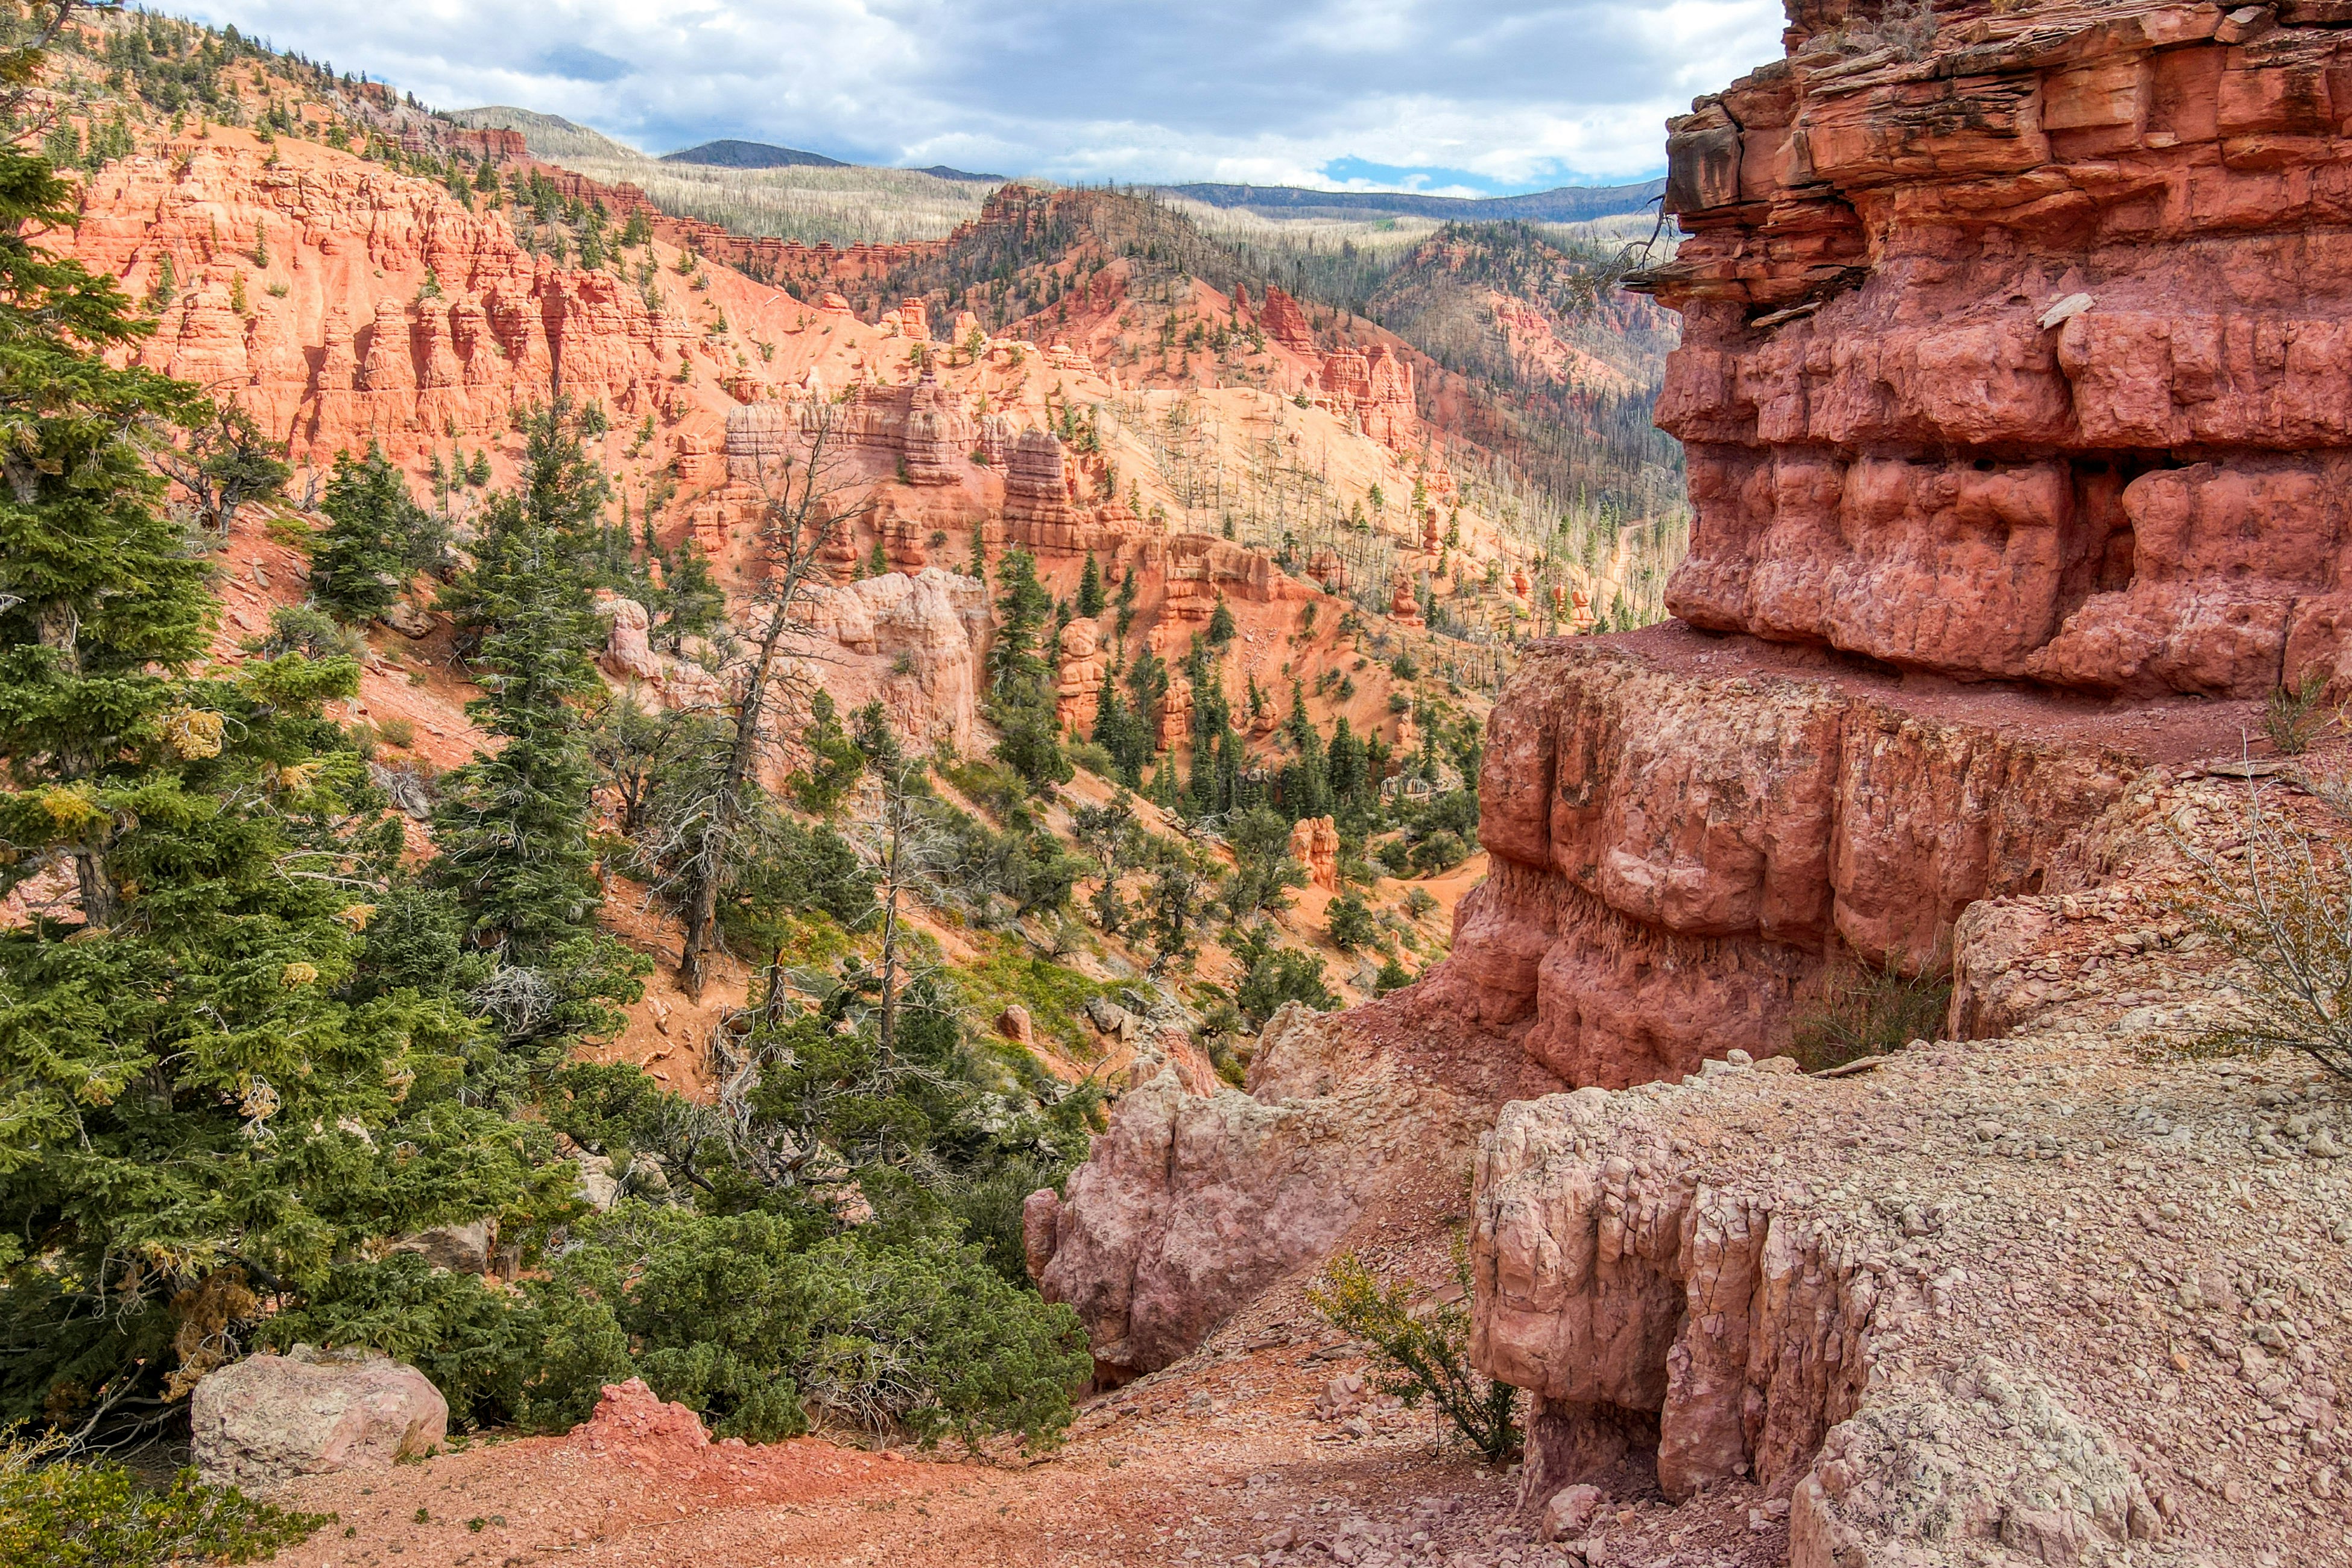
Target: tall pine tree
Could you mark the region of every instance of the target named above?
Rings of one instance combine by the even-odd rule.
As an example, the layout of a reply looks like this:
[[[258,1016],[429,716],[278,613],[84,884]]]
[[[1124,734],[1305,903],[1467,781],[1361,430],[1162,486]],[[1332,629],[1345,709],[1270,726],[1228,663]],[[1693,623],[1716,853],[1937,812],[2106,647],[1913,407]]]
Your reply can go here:
[[[522,1066],[537,1070],[559,1065],[576,1038],[618,1026],[609,1002],[635,1000],[646,963],[594,925],[601,899],[588,830],[593,771],[581,699],[600,688],[591,655],[600,637],[590,585],[595,524],[606,490],[603,474],[586,457],[564,405],[534,412],[528,424],[523,483],[488,507],[473,569],[459,585],[487,694],[467,710],[498,743],[447,776],[445,796],[436,814],[436,879],[457,894],[465,912],[467,944],[495,960],[495,971],[478,994]]]
[[[17,893],[32,916],[0,941],[0,1421],[46,1420],[88,1440],[133,1439],[171,1421],[197,1374],[236,1352],[265,1290],[299,1299],[337,1257],[398,1232],[494,1213],[522,1218],[539,1134],[469,1103],[468,1022],[452,1006],[404,988],[360,1000],[349,987],[400,837],[323,701],[356,691],[355,662],[294,650],[200,671],[213,618],[201,550],[165,515],[140,432],[205,417],[195,389],[110,363],[148,329],[112,283],[35,246],[29,231],[71,226],[74,195],[40,160],[0,148],[0,398],[11,411],[0,532],[0,890]]]

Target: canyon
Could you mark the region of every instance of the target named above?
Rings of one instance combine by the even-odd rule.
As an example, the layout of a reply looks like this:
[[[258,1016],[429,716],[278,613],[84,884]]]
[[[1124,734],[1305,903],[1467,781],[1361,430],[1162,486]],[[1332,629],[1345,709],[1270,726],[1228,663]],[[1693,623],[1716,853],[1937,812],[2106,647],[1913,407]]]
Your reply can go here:
[[[2347,37],[2335,14],[2287,6],[1957,7],[1924,15],[1796,4],[1785,58],[1706,99],[1671,126],[1668,205],[1690,234],[1672,261],[1633,279],[1684,317],[1658,416],[1689,450],[1694,539],[1666,593],[1675,621],[1627,637],[1532,646],[1496,703],[1480,785],[1490,876],[1458,909],[1454,955],[1409,991],[1328,1022],[1324,1054],[1406,1075],[1477,1040],[1493,1113],[1468,1178],[1475,1363],[1535,1397],[1521,1496],[1581,1552],[1594,1499],[1654,1486],[1670,1503],[1759,1485],[1790,1563],[2336,1560],[2349,1542],[2335,1454],[2347,1302],[2326,1207],[2340,1186],[2331,1137],[2282,1166],[2264,1155],[2263,1107],[2337,1101],[2308,1067],[2167,1060],[2227,1005],[2180,903],[2193,858],[2231,853],[2263,763],[2261,700],[2278,689],[2337,690],[2332,400],[2344,156],[2325,91]],[[1184,1338],[1137,1347],[1137,1326],[1209,1321],[1332,1252],[1331,1220],[1411,1203],[1373,1155],[1406,1112],[1370,1113],[1347,1081],[1277,1079],[1199,1102],[1118,1109],[1106,1145],[1070,1183],[1039,1279],[1081,1309],[1124,1373],[1171,1363]],[[1792,1022],[1834,964],[1955,976],[1944,1033],[1822,1082],[1796,1071]],[[1194,1217],[1279,1202],[1298,1217],[1286,1252],[1202,1246]],[[2262,1349],[2257,1296],[2315,1310],[2291,1366]],[[1359,1137],[1328,1152],[1275,1133],[1345,1114]],[[2092,1358],[2061,1327],[2074,1314],[2104,1326]],[[1428,1151],[1451,1161],[1461,1139],[1432,1116]],[[2279,1439],[2231,1436],[2248,1412]]]
[[[862,510],[830,558],[806,656],[843,703],[877,700],[919,743],[981,750],[989,590],[958,569],[1025,548],[1060,596],[1092,565],[1132,592],[1140,644],[1174,663],[1223,604],[1237,624],[1224,695],[1313,683],[1312,716],[1412,747],[1411,654],[1475,687],[1466,644],[1427,623],[1476,613],[1511,652],[1484,720],[1479,849],[1454,898],[1450,954],[1403,987],[1332,1013],[1285,1005],[1226,1079],[1179,1031],[1105,1059],[1108,1124],[1067,1181],[1028,1196],[1019,1240],[1039,1289],[1086,1324],[1096,1379],[1066,1448],[917,1462],[805,1440],[746,1451],[625,1384],[573,1435],[468,1447],[412,1471],[303,1478],[287,1491],[411,1562],[939,1562],[1733,1565],[2246,1564],[2344,1562],[2352,1546],[2344,1436],[2352,1123],[2340,1087],[2297,1056],[2195,1051],[2248,971],[2197,919],[2200,868],[2242,863],[2253,803],[2333,835],[2352,743],[2334,733],[2291,756],[2261,737],[2275,693],[2345,696],[2340,484],[2352,15],[2335,5],[1790,4],[1785,53],[1671,123],[1667,206],[1688,237],[1630,283],[1682,320],[1657,417],[1685,447],[1695,524],[1655,626],[1569,637],[1633,581],[1631,546],[1592,566],[1535,549],[1438,426],[1437,370],[1399,338],[1270,288],[1154,273],[1115,244],[1094,196],[1013,188],[939,247],[801,247],[653,219],[646,284],[525,248],[510,219],[324,147],[212,125],[96,175],[70,247],[163,309],[148,363],[234,398],[312,467],[371,440],[415,470],[470,446],[511,475],[515,410],[561,392],[611,411],[599,452],[666,545],[691,542],[739,594],[778,461],[822,432]],[[1307,1290],[1343,1252],[1466,1316],[1468,1364],[1526,1393],[1518,1466],[1483,1466],[1368,1384],[1367,1347],[1325,1323]],[[1853,972],[1950,988],[1940,1026],[1820,1071],[1800,1066],[1801,1023]],[[352,717],[420,717],[446,757],[470,746],[462,684],[380,633]],[[1077,233],[1024,331],[990,331],[985,293],[940,283],[963,256],[1057,227]],[[651,645],[644,606],[608,599],[605,673],[680,707],[709,700],[707,670]],[[299,594],[295,554],[247,527],[226,546],[227,618],[239,628]],[[1121,620],[1073,616],[1054,648],[1055,718],[1089,723]],[[614,1049],[631,1057],[719,1019],[659,988]],[[1337,827],[1308,817],[1291,839],[1316,906],[1339,889]],[[1147,352],[1179,316],[1247,349]],[[325,1532],[278,1560],[347,1568],[360,1549]],[[1545,364],[1571,360],[1507,310],[1498,328]],[[552,172],[562,191],[627,216],[629,195]]]

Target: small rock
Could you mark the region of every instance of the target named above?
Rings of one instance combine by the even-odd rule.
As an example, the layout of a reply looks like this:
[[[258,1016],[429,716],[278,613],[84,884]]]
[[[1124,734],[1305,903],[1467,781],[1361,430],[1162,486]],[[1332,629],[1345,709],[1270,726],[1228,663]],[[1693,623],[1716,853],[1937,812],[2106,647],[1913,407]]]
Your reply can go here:
[[[1585,1535],[1603,1500],[1599,1488],[1590,1485],[1575,1485],[1556,1493],[1545,1505],[1542,1521],[1541,1539],[1548,1542],[1562,1542]]]
[[[405,600],[395,600],[379,618],[381,623],[394,632],[412,639],[419,639],[428,636],[434,627],[431,617],[413,604]]]
[[[1034,1042],[1034,1026],[1031,1016],[1024,1005],[1014,1004],[1006,1007],[997,1020],[996,1027],[1003,1037],[1026,1047]]]
[[[2069,319],[2091,310],[2095,303],[2095,297],[2088,293],[2077,292],[2064,297],[2052,305],[2039,319],[2039,325],[2045,330],[2057,327]]]

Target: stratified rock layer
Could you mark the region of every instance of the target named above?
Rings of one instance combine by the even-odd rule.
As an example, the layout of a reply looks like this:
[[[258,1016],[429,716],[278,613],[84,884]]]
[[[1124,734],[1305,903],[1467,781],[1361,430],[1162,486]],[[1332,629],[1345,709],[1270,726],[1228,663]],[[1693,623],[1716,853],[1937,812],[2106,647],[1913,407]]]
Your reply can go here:
[[[2298,2],[2229,13],[2210,5],[1953,6],[1930,21],[1872,5],[1791,5],[1790,56],[1750,74],[1671,125],[1668,204],[1693,237],[1640,283],[1685,317],[1657,418],[1686,442],[1696,527],[1667,605],[1693,625],[1825,644],[1909,668],[2106,690],[2253,695],[2313,674],[2337,676],[2352,601],[2341,562],[2352,451],[2352,268],[2351,11]]]
[[[1788,1046],[1791,1011],[1829,955],[1846,952],[1916,972],[1948,963],[1953,923],[1975,900],[2079,885],[2085,873],[2066,848],[2141,766],[2126,731],[2102,731],[2088,705],[2010,694],[1982,699],[1920,694],[1885,676],[1777,658],[1745,639],[1712,642],[1667,627],[1613,644],[1568,638],[1532,646],[1493,711],[1481,779],[1481,839],[1494,869],[1459,910],[1453,959],[1428,983],[1455,995],[1463,1014],[1488,1028],[1516,1031],[1531,1055],[1570,1083],[1618,1087],[1685,1072],[1735,1047],[1768,1056]]]

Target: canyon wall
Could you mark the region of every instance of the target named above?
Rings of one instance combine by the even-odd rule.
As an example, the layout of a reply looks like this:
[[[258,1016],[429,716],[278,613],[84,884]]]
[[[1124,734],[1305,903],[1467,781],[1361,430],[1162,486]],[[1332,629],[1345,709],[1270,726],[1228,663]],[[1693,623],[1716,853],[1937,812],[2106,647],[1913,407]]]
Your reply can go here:
[[[2352,16],[2337,5],[2292,1],[2229,12],[2211,5],[1938,6],[1931,18],[1868,5],[1792,4],[1789,57],[1751,73],[1671,124],[1668,205],[1691,235],[1672,261],[1635,279],[1684,316],[1657,418],[1686,443],[1696,526],[1667,604],[1692,625],[1835,647],[1907,668],[2113,692],[2250,695],[2339,671],[2352,594],[2342,570],[2352,414],[2341,388],[2352,332]]]

